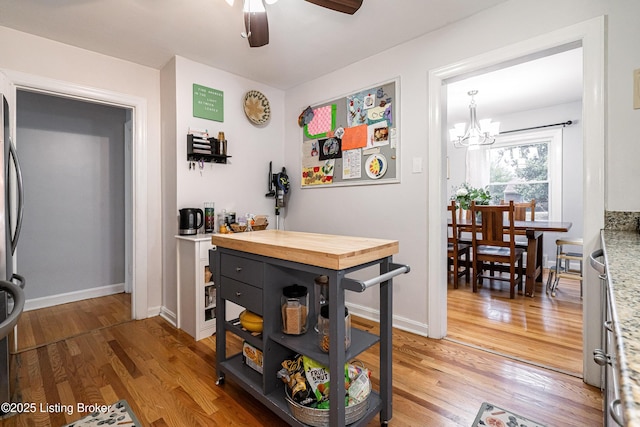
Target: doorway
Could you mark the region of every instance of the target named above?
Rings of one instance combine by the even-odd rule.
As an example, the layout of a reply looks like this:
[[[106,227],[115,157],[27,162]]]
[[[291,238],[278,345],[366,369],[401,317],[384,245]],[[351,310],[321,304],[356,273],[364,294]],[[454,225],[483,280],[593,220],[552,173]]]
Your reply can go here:
[[[16,104],[16,140],[26,189],[24,202],[26,207],[17,259],[18,270],[29,279],[29,286],[25,288],[28,303],[26,309],[40,308],[122,292],[130,288],[131,279],[126,270],[131,252],[126,246],[127,224],[131,224],[131,189],[130,174],[125,171],[130,162],[130,150],[125,150],[126,142],[131,140],[126,124],[130,115],[129,109],[18,89]]]
[[[428,242],[428,279],[429,335],[434,338],[444,338],[447,330],[446,297],[446,265],[443,261],[446,257],[446,216],[443,207],[446,203],[446,121],[443,117],[443,101],[446,97],[443,81],[449,78],[482,69],[570,43],[582,43],[584,55],[583,112],[583,140],[584,154],[583,167],[585,180],[583,217],[584,221],[584,253],[588,254],[599,247],[599,231],[604,225],[604,149],[605,145],[604,60],[604,41],[605,31],[604,18],[600,17],[470,59],[430,71],[428,76],[429,96],[429,158],[428,207],[429,220],[428,231],[431,237]],[[599,346],[601,321],[598,316],[601,303],[597,285],[597,275],[586,268],[584,280],[583,317],[583,378],[586,383],[600,386],[600,368],[592,361],[592,351]]]
[[[475,150],[465,147],[457,147],[451,142],[447,143],[448,175],[448,200],[455,195],[455,189],[464,184],[489,190],[491,204],[498,204],[502,200],[528,201],[535,199],[535,220],[571,222],[571,229],[564,233],[544,232],[543,268],[555,262],[555,239],[581,238],[583,233],[582,106],[582,47],[570,44],[514,61],[501,68],[495,66],[485,73],[475,73],[471,76],[458,76],[445,82],[447,90],[447,128],[451,130],[456,123],[469,124],[469,93],[473,93],[479,120],[489,119],[500,124],[500,133],[491,144]],[[520,294],[511,301],[506,282],[486,280],[475,294],[469,281],[461,281],[457,290],[450,284],[448,290],[447,339],[476,347],[582,378],[582,304],[579,283],[563,280],[555,297],[545,292],[546,274],[542,286],[538,286],[532,299]]]
[[[36,348],[92,330],[131,320],[131,276],[127,267],[131,265],[131,215],[131,149],[131,109],[33,91],[18,89],[16,93],[16,144],[25,186],[24,201],[25,209],[15,263],[21,274],[28,278],[25,290],[27,302],[17,330],[15,351]],[[53,318],[66,320],[54,328],[47,327]]]

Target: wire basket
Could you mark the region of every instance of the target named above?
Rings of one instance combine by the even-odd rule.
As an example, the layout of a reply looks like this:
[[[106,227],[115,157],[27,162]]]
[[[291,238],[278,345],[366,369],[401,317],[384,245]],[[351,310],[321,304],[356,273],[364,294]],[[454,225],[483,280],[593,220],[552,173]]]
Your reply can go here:
[[[237,223],[232,223],[234,224],[230,224],[232,231],[236,233],[248,231],[248,227],[245,225],[241,225]],[[252,231],[266,230],[268,223],[265,224],[257,225],[253,225],[251,228]]]
[[[242,232],[246,231],[247,227],[246,225],[242,225],[235,223],[231,224],[230,225],[232,230],[237,233],[238,232]]]
[[[293,416],[299,421],[306,424],[317,427],[330,427],[329,420],[330,409],[318,409],[304,406],[297,403],[290,397],[288,387],[285,385],[285,396],[290,410]],[[353,405],[345,407],[345,425],[351,424],[362,418],[366,413],[369,407],[369,402],[370,392],[365,399]]]

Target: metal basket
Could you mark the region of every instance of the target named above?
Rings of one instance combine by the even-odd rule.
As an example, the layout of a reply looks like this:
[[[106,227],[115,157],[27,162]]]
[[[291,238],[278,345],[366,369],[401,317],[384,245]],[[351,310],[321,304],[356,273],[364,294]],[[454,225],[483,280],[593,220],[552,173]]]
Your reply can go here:
[[[292,415],[299,421],[311,426],[322,427],[330,427],[329,420],[330,409],[318,409],[304,406],[297,403],[290,397],[288,387],[285,386],[285,396]],[[370,393],[365,399],[359,403],[345,407],[345,425],[351,424],[357,421],[365,415],[368,409]]]

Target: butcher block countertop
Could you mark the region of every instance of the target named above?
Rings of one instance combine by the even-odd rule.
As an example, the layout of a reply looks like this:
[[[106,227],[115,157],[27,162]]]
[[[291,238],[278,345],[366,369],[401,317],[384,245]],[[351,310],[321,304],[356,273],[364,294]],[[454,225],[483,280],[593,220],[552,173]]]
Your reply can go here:
[[[332,235],[279,230],[264,230],[229,234],[216,234],[211,237],[211,242],[216,246],[315,266],[336,270],[340,270],[356,266],[399,253],[399,241],[368,238]]]

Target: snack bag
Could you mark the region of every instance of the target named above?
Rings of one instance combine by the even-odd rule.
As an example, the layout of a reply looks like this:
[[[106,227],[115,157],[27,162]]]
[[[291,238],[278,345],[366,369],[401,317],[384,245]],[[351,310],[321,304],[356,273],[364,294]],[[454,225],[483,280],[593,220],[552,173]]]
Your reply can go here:
[[[315,400],[311,395],[310,399],[310,389],[304,375],[303,356],[297,355],[292,359],[283,361],[281,365],[283,368],[277,372],[277,377],[281,379],[287,386],[289,390],[291,398],[296,402],[305,405],[314,401]]]
[[[304,374],[310,386],[312,395],[314,395],[318,404],[324,401],[328,402],[329,396],[329,369],[316,361],[306,356],[303,356]]]
[[[312,405],[318,409],[325,409],[329,408],[329,394],[330,378],[329,369],[318,362],[306,356],[303,356],[304,373],[310,388],[310,397],[315,397],[316,405]],[[370,392],[370,372],[368,369],[347,363],[344,370],[345,380],[345,406],[357,403],[366,398]]]

